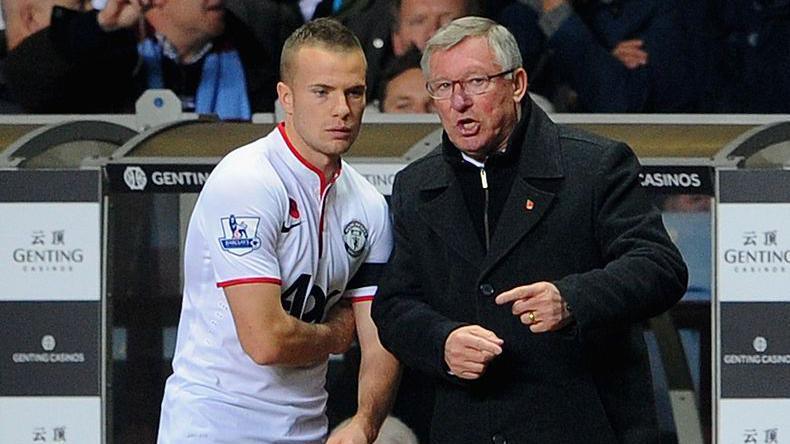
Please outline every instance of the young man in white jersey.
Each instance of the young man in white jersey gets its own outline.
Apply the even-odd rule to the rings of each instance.
[[[386,202],[377,191],[341,159],[358,135],[365,102],[365,57],[354,35],[332,19],[322,19],[302,25],[284,44],[278,95],[286,114],[285,121],[265,137],[230,153],[219,163],[204,186],[190,220],[185,249],[185,288],[172,375],[167,381],[160,420],[159,443],[323,443],[327,430],[325,381],[328,355],[347,351],[356,330],[362,352],[357,413],[347,426],[328,437],[331,444],[372,443],[392,402],[399,372],[398,362],[381,345],[369,314],[379,271],[388,258],[392,244]]]

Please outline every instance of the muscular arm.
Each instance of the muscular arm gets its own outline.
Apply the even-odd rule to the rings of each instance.
[[[358,402],[357,412],[348,427],[350,429],[356,428],[362,431],[368,442],[373,442],[394,401],[400,375],[400,367],[398,362],[392,354],[385,350],[379,340],[377,330],[371,318],[370,310],[371,302],[358,302],[353,306],[361,352],[361,361],[359,377]]]
[[[350,306],[338,304],[330,310],[326,322],[321,324],[312,324],[301,321],[286,313],[282,307],[280,300],[280,285],[265,283],[254,283],[230,286],[224,289],[234,320],[237,332],[242,348],[255,362],[262,365],[299,366],[311,365],[327,358],[330,353],[341,353],[346,351],[353,337],[354,329],[354,322]]]

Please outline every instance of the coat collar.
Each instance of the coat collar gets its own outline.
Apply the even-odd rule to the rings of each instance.
[[[517,159],[519,166],[517,175],[523,178],[552,179],[560,178],[564,176],[562,168],[558,129],[545,113],[529,99],[525,98],[522,117],[510,137],[507,151],[518,151]],[[442,145],[437,148],[447,163],[446,167],[440,169],[423,181],[421,190],[430,190],[448,187],[453,179],[453,174],[449,163],[462,161],[460,151],[450,141],[445,131],[442,135]]]
[[[510,138],[509,145],[519,166],[493,236],[490,250],[487,254],[479,241],[467,213],[458,209],[466,208],[460,184],[454,177],[452,162],[461,162],[460,153],[443,134],[444,143],[441,149],[445,162],[424,178],[420,190],[434,195],[420,206],[419,213],[452,248],[469,262],[481,268],[480,279],[497,264],[543,216],[552,203],[554,195],[551,191],[542,190],[534,181],[548,179],[561,179],[563,175],[558,129],[544,112],[527,99],[524,107],[525,113]]]

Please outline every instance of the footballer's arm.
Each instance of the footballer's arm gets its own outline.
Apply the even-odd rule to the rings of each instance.
[[[378,435],[380,427],[386,418],[394,401],[400,377],[400,366],[396,358],[385,349],[379,340],[377,329],[370,316],[371,301],[353,303],[353,308],[361,354],[358,395],[358,410],[347,426],[333,433],[327,444],[341,444],[363,442],[372,443]]]
[[[349,348],[354,336],[354,316],[349,303],[341,301],[331,308],[324,323],[314,324],[303,322],[285,312],[281,304],[281,289],[279,285],[271,283],[250,283],[230,286],[224,289],[234,320],[238,336],[243,349],[257,364],[300,367],[311,365],[326,359],[331,354],[342,354]]]

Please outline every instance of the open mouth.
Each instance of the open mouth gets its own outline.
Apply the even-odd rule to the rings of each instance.
[[[463,119],[459,119],[456,123],[456,128],[459,133],[463,136],[471,136],[476,135],[480,128],[480,123],[473,119],[469,118],[465,118]]]

